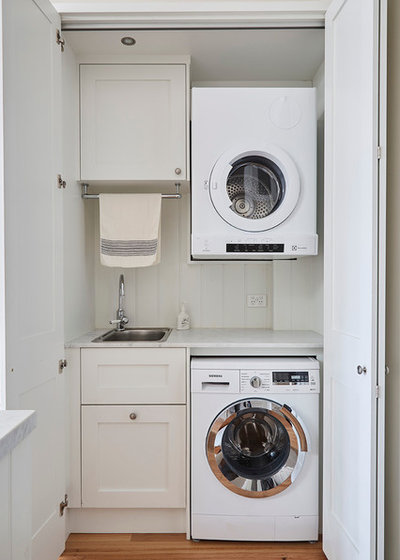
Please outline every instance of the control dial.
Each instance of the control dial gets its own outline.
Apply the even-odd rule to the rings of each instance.
[[[262,382],[261,378],[257,376],[254,376],[250,379],[250,383],[253,388],[260,388],[262,383]]]

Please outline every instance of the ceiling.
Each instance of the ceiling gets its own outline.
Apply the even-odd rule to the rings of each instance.
[[[127,55],[191,55],[191,77],[193,82],[210,82],[267,81],[271,82],[288,81],[312,81],[324,58],[324,30],[319,28],[299,29],[228,29],[178,30],[64,31],[63,36],[77,55],[123,55],[125,60]],[[135,37],[136,44],[129,47],[122,45],[120,39],[125,36]]]

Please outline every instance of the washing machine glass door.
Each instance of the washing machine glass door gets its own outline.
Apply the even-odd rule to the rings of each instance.
[[[300,181],[296,166],[288,154],[275,145],[261,149],[245,150],[238,147],[222,155],[216,163],[212,170],[209,183],[211,200],[218,214],[227,222],[236,228],[246,231],[265,231],[273,228],[288,218],[295,208],[299,198],[300,190]]]
[[[211,425],[207,434],[206,447],[207,459],[213,473],[221,483],[234,493],[251,498],[261,498],[274,495],[287,489],[294,481],[301,469],[307,449],[307,439],[300,421],[291,408],[268,399],[248,399],[235,402],[220,412]]]

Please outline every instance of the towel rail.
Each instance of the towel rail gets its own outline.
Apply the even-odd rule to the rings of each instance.
[[[175,183],[176,193],[172,194],[161,194],[162,199],[181,199],[182,195],[180,191],[181,183]],[[85,199],[97,199],[99,198],[99,194],[89,194],[88,192],[89,184],[87,183],[82,183],[82,198]]]

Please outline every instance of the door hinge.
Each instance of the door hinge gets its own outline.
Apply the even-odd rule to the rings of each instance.
[[[59,373],[61,374],[67,366],[67,361],[66,359],[62,359],[60,360],[59,361]]]
[[[59,29],[57,29],[56,32],[56,42],[61,48],[61,52],[64,52],[65,42],[66,41],[62,38],[61,33]]]
[[[68,508],[68,495],[66,494],[65,493],[64,500],[60,502],[59,507],[59,512],[60,516],[62,516],[64,515],[64,511],[67,506]]]
[[[379,399],[381,395],[380,385],[376,385],[375,390],[375,395],[377,399]]]
[[[383,147],[379,146],[377,148],[377,159],[380,160],[382,156],[382,148]]]
[[[66,187],[66,181],[62,178],[61,174],[58,174],[57,177],[57,187],[60,189],[65,189]]]

